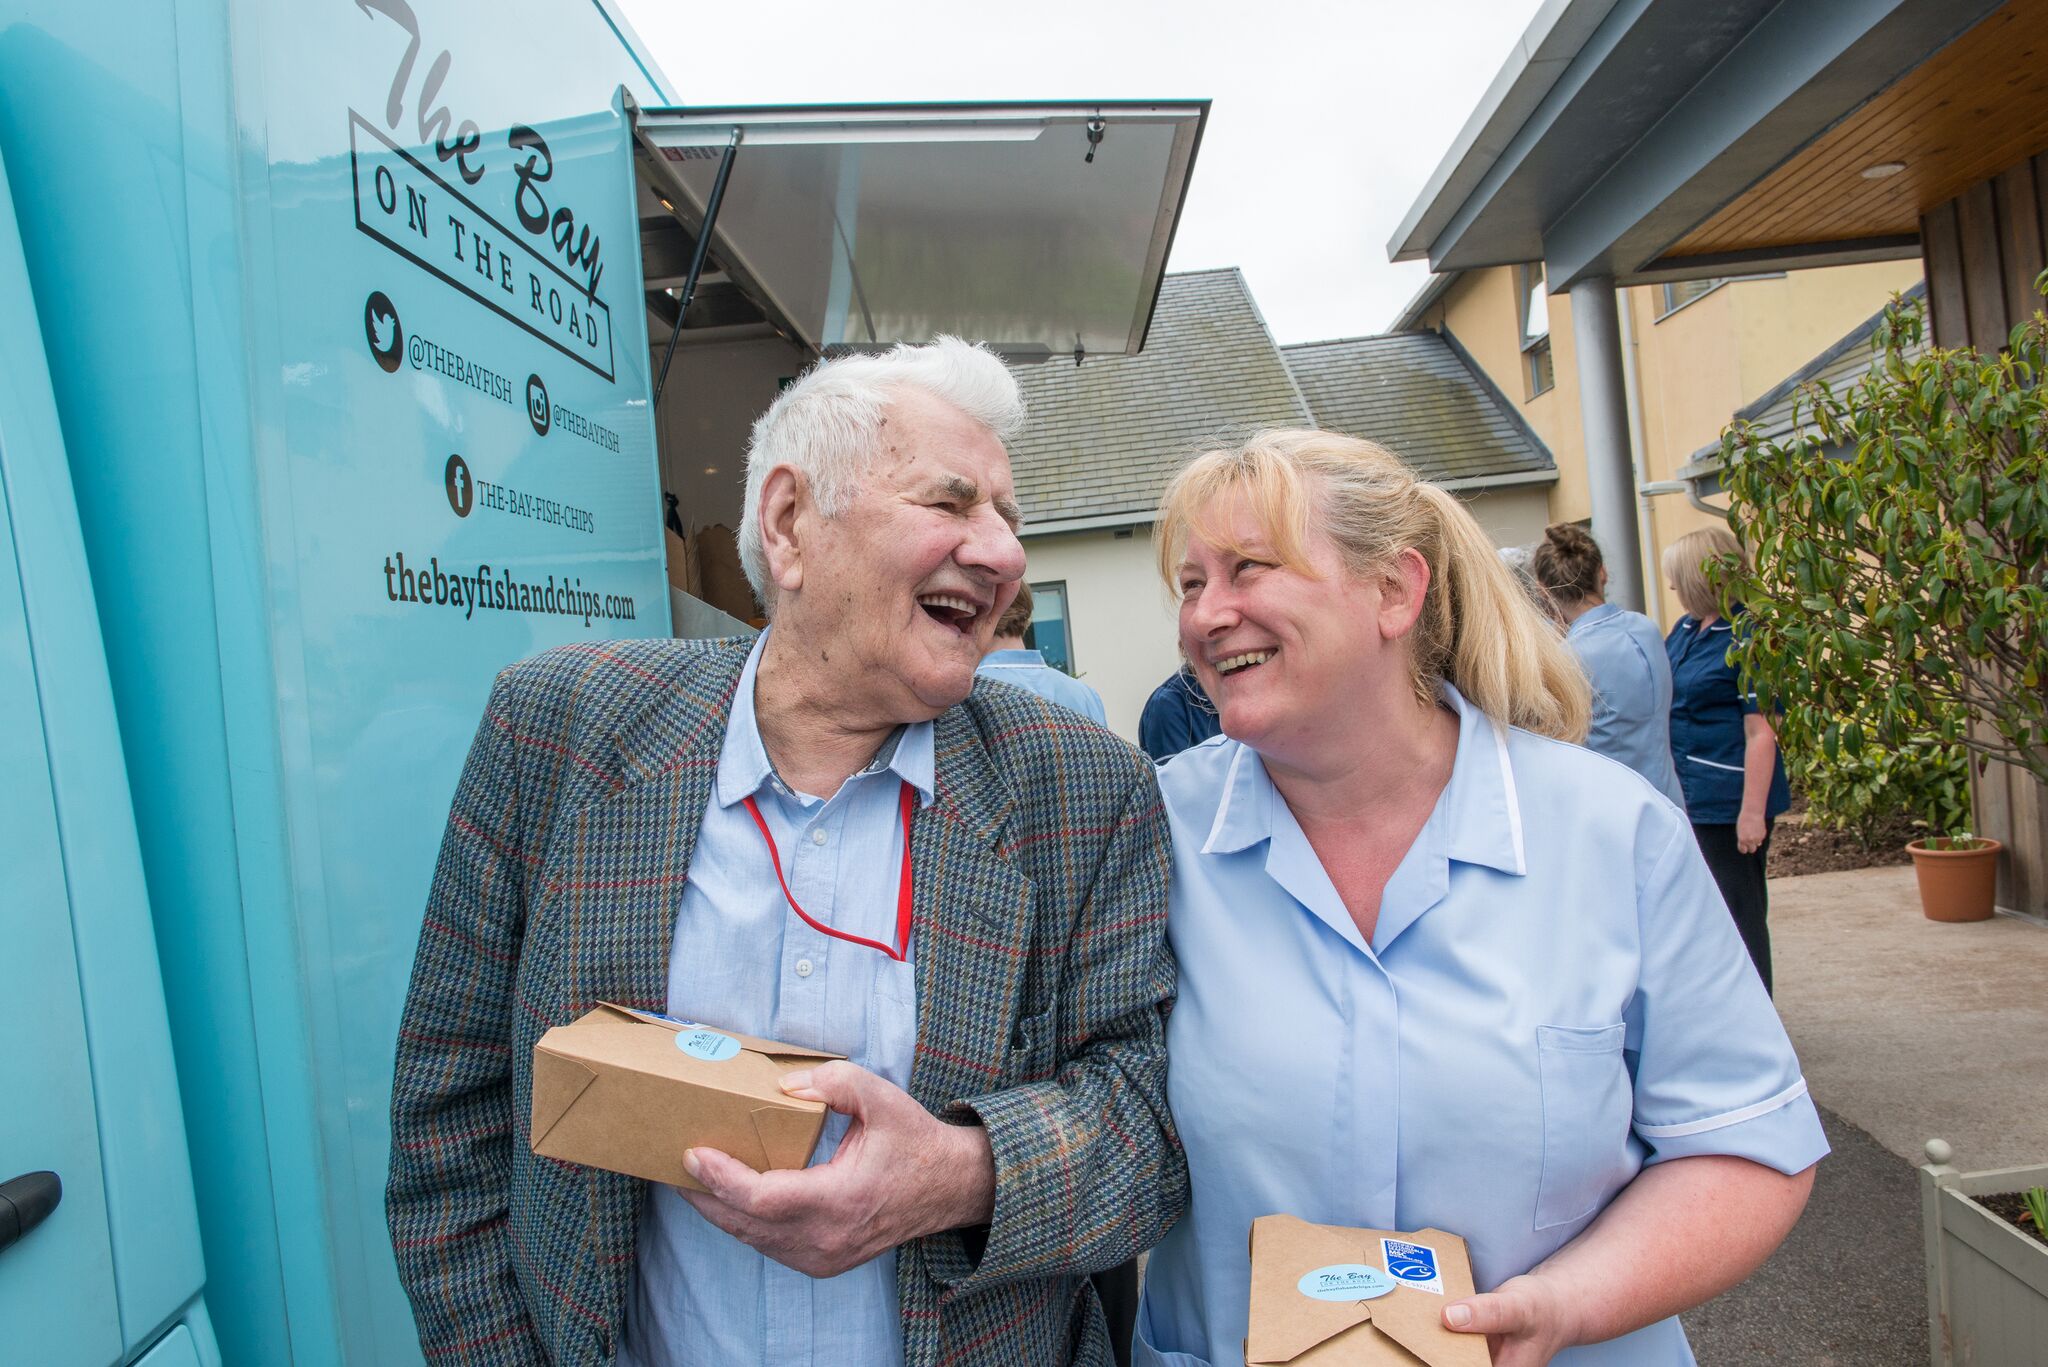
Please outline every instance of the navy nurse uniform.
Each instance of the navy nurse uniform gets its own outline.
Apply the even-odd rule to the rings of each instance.
[[[1170,1101],[1191,1169],[1192,1205],[1149,1261],[1135,1362],[1183,1367],[1241,1365],[1248,1296],[1247,1232],[1254,1217],[1283,1211],[1317,1223],[1400,1229],[1435,1226],[1466,1237],[1481,1291],[1528,1270],[1579,1234],[1645,1165],[1696,1154],[1735,1154],[1795,1174],[1828,1151],[1793,1050],[1731,924],[1682,814],[1629,768],[1582,748],[1498,726],[1446,685],[1442,699],[1461,719],[1453,773],[1425,826],[1387,884],[1373,941],[1364,941],[1255,751],[1222,736],[1180,755],[1160,770],[1176,851],[1168,935],[1180,963],[1179,999],[1168,1023]],[[1694,1361],[1675,1317],[1606,1343],[1562,1351],[1556,1367],[1684,1367]]]
[[[1729,620],[1720,619],[1702,629],[1698,619],[1687,614],[1674,627],[1665,642],[1673,678],[1670,729],[1671,746],[1689,817],[1698,843],[1767,991],[1772,987],[1766,872],[1770,827],[1791,801],[1781,752],[1775,754],[1765,808],[1765,844],[1747,855],[1738,850],[1735,827],[1742,800],[1745,749],[1744,716],[1761,711],[1754,694],[1742,689],[1736,667],[1726,658],[1734,635]]]

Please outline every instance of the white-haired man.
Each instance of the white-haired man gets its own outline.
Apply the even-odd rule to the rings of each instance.
[[[618,642],[558,648],[501,674],[457,792],[425,918],[398,1048],[388,1206],[400,1268],[429,1359],[479,1363],[1107,1364],[1111,1352],[1086,1274],[1148,1248],[1182,1211],[1187,1174],[1167,1111],[1162,1021],[1174,988],[1163,932],[1169,851],[1156,785],[1144,757],[1102,731],[1058,724],[1027,694],[975,682],[975,668],[1024,568],[1005,441],[1023,419],[1014,380],[987,351],[948,340],[819,365],[778,398],[753,431],[740,552],[772,625],[756,642]],[[761,1173],[707,1148],[684,1159],[706,1192],[681,1192],[533,1156],[526,1131],[533,1041],[604,999],[847,1055],[784,1082],[834,1112],[810,1169]]]

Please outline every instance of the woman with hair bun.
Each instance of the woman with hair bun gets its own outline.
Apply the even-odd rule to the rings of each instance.
[[[1224,734],[1175,756],[1159,772],[1175,846],[1168,935],[1179,961],[1179,1000],[1168,1021],[1169,1097],[1191,1172],[1191,1207],[1150,1258],[1133,1362],[1180,1367],[1240,1365],[1248,1319],[1247,1237],[1253,1219],[1274,1212],[1354,1228],[1451,1230],[1467,1239],[1479,1294],[1443,1306],[1446,1327],[1488,1337],[1496,1367],[1683,1367],[1693,1361],[1676,1316],[1750,1274],[1793,1226],[1827,1146],[1790,1046],[1680,813],[1633,773],[1580,747],[1590,707],[1585,676],[1461,504],[1372,442],[1296,429],[1198,456],[1169,486],[1158,524],[1161,567],[1178,595],[1181,648],[1219,711]]]
[[[1550,525],[1530,556],[1530,573],[1549,597],[1566,627],[1566,640],[1584,668],[1593,689],[1592,714],[1585,745],[1630,767],[1683,811],[1686,799],[1673,763],[1670,740],[1670,718],[1673,688],[1670,664],[1658,627],[1646,616],[1606,602],[1607,576],[1600,548],[1586,528],[1567,522]]]

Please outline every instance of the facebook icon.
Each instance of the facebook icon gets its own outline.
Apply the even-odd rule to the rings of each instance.
[[[444,485],[447,498],[452,509],[460,517],[467,517],[474,502],[474,487],[467,464],[459,454],[454,454],[449,457],[444,470]]]

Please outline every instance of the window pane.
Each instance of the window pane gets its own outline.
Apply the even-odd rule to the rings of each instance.
[[[1528,396],[1532,399],[1554,387],[1554,369],[1551,344],[1545,339],[1533,345],[1524,353]]]
[[[1038,650],[1050,665],[1070,675],[1074,672],[1070,635],[1067,618],[1067,587],[1064,581],[1030,584],[1033,601],[1033,617],[1026,639],[1026,647]]]
[[[1660,315],[1670,313],[1701,297],[1726,282],[1725,278],[1711,277],[1703,279],[1664,283],[1661,287],[1661,304]]]
[[[1521,307],[1523,345],[1527,346],[1532,340],[1548,336],[1547,299],[1544,288],[1544,268],[1542,263],[1533,263],[1522,266],[1523,292]]]

